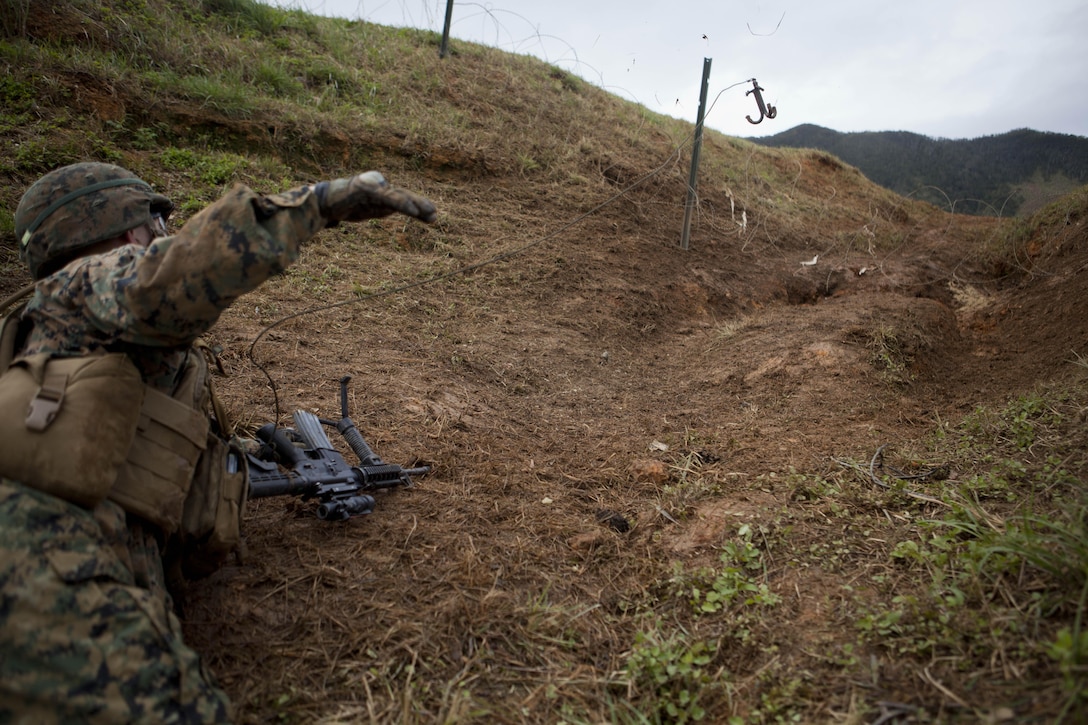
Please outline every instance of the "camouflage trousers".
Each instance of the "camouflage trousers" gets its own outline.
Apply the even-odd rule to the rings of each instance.
[[[158,541],[143,525],[127,521],[123,509],[109,501],[90,511],[7,479],[0,479],[0,723],[214,723],[230,721],[229,701],[204,669],[198,655],[183,643],[180,625],[165,587]]]

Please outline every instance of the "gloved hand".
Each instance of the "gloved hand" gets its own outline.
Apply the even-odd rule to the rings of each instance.
[[[429,200],[406,190],[391,186],[378,171],[370,171],[350,178],[320,182],[314,187],[323,216],[331,223],[343,221],[353,222],[385,217],[398,212],[428,223],[435,221],[437,216],[435,207]]]

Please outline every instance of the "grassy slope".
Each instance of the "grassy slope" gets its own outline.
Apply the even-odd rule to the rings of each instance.
[[[677,150],[690,142],[691,127],[613,97],[564,72],[529,58],[458,43],[450,60],[439,60],[435,34],[308,16],[238,0],[110,3],[35,3],[26,8],[12,0],[3,5],[7,41],[2,46],[4,114],[0,131],[9,143],[0,156],[0,168],[11,182],[0,192],[0,231],[10,242],[11,212],[22,189],[40,174],[63,163],[90,157],[124,163],[184,202],[185,213],[216,197],[225,184],[238,179],[264,189],[375,166],[424,173],[436,180],[522,175],[533,185],[555,184],[573,193],[604,178],[617,187],[635,181],[658,161],[670,165],[669,180],[685,177]],[[738,216],[748,197],[770,195],[780,208],[763,222],[786,237],[800,225],[799,217],[818,208],[822,216],[856,213],[861,199],[871,202],[862,219],[897,209],[903,201],[870,185],[854,172],[848,187],[825,199],[826,188],[798,188],[803,159],[822,159],[822,155],[773,152],[710,132],[703,176],[711,186],[700,190],[709,198],[733,197]]]
[[[268,191],[366,168],[380,168],[396,181],[428,193],[452,212],[431,230],[382,224],[396,248],[374,250],[374,276],[353,282],[364,291],[381,288],[393,253],[410,252],[421,276],[440,274],[529,242],[640,180],[617,214],[591,228],[591,241],[613,234],[672,239],[686,171],[680,153],[692,129],[615,98],[541,62],[463,43],[443,62],[433,34],[313,17],[238,1],[2,2],[0,168],[7,181],[0,190],[1,294],[25,281],[14,253],[11,214],[25,185],[58,164],[89,158],[123,163],[179,201],[182,220],[237,180]],[[886,597],[838,603],[848,637],[809,662],[846,673],[825,693],[808,673],[757,669],[725,687],[709,673],[711,643],[685,641],[682,628],[621,642],[624,670],[604,674],[562,704],[570,720],[676,720],[740,697],[732,712],[753,721],[792,720],[841,709],[843,687],[869,664],[859,653],[880,645],[885,656],[923,663],[945,655],[973,664],[995,654],[1032,665],[1018,676],[1024,692],[1036,688],[1053,694],[1049,717],[1077,708],[1088,644],[1080,626],[1084,589],[1084,509],[1074,471],[1083,464],[1083,395],[1063,389],[1038,391],[933,431],[934,440],[918,442],[918,455],[996,471],[969,482],[974,501],[1005,501],[1029,491],[1068,512],[998,523],[953,490],[928,491],[956,503],[942,525],[917,525],[895,548],[887,576],[870,587]],[[860,254],[873,245],[890,250],[914,243],[932,229],[945,229],[961,243],[980,243],[975,256],[998,262],[988,267],[1012,275],[1047,251],[1087,204],[1078,194],[1001,236],[992,225],[949,219],[928,205],[908,202],[865,181],[855,170],[824,154],[766,149],[711,133],[705,141],[697,226],[702,242],[737,234],[742,212],[759,207],[738,239],[797,259],[830,249]],[[760,536],[767,547],[768,531],[750,531],[728,552],[737,567],[679,571],[647,586],[647,597],[714,612],[732,607],[729,626],[756,633],[750,642],[735,634],[732,650],[756,661],[760,632],[776,628],[774,596],[762,589]],[[887,500],[850,495],[845,472],[799,472],[787,482],[798,505],[768,529],[779,550],[797,545],[787,534],[810,518],[840,517],[859,529],[867,524],[835,503],[844,495],[861,511],[889,505]],[[273,303],[287,309],[347,292],[329,244],[273,288]],[[541,610],[511,613],[537,623],[532,637],[563,638],[571,621],[541,603]],[[810,555],[796,555],[798,567],[834,567],[839,554],[834,541],[812,540]],[[804,290],[762,287],[753,271],[751,305],[809,293]],[[525,283],[516,269],[505,268],[485,283],[517,289]],[[252,718],[268,716],[292,698],[248,703]],[[471,688],[454,695],[464,719],[471,719]],[[859,721],[872,703],[859,702],[840,718]],[[467,281],[453,304],[470,306],[475,294]],[[517,721],[517,707],[498,705],[497,719]],[[305,700],[295,714],[311,718],[318,704]],[[981,605],[999,625],[992,628],[973,613]],[[422,684],[420,692],[440,692],[447,682]],[[748,591],[749,606],[732,602],[737,590]],[[592,705],[600,692],[609,693],[611,705]],[[622,635],[595,631],[602,643]],[[983,686],[965,678],[955,686]],[[693,494],[679,485],[672,496]]]

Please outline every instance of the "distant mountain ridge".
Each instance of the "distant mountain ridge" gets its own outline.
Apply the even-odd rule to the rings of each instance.
[[[842,133],[812,124],[803,124],[773,136],[748,138],[751,142],[770,147],[812,148],[825,151],[856,167],[872,181],[903,195],[911,196],[960,213],[1009,216],[1028,214],[1048,202],[1088,182],[1088,137],[1020,129],[999,135],[959,140],[935,138],[904,131]]]

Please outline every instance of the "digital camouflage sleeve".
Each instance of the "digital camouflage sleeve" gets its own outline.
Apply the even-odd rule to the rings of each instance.
[[[81,258],[39,283],[24,315],[35,325],[24,353],[50,352],[59,355],[80,355],[106,348],[127,352],[143,374],[145,382],[163,390],[172,387],[186,349],[198,337],[207,331],[233,302],[297,260],[300,245],[326,226],[315,194],[309,186],[272,196],[261,196],[239,184],[220,199],[189,220],[176,235],[156,239],[145,249],[132,244],[105,254]]]

